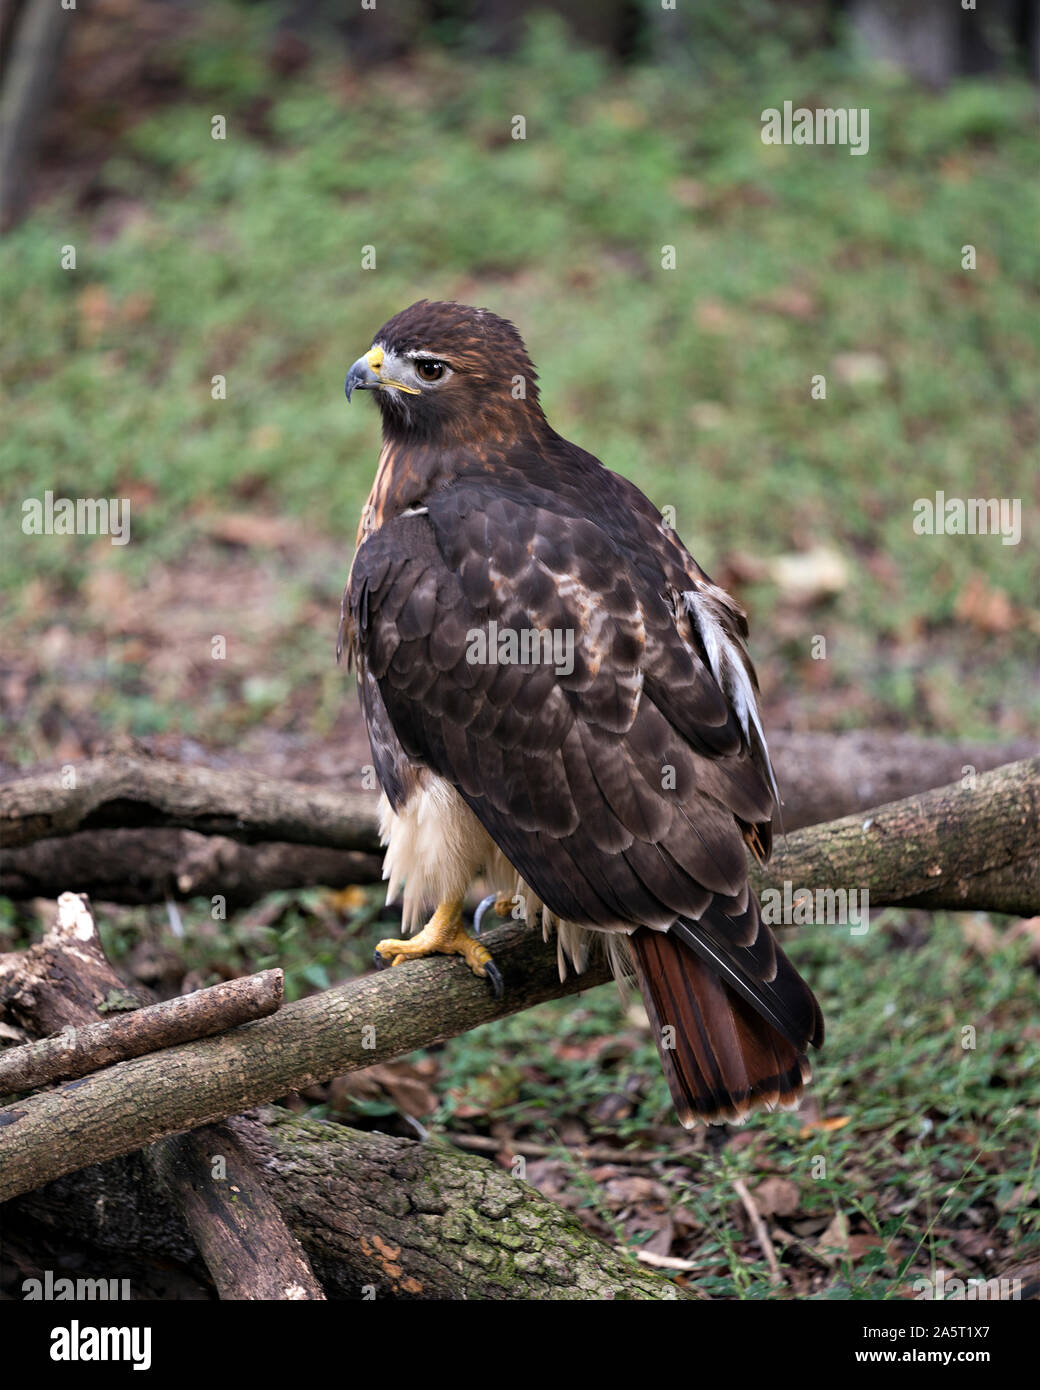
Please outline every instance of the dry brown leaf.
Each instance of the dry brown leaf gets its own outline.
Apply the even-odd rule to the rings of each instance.
[[[358,885],[351,885],[344,889],[330,892],[327,896],[327,901],[334,910],[340,913],[347,914],[361,910],[367,905],[368,897],[365,889]]]
[[[105,286],[99,283],[88,284],[81,290],[76,299],[76,309],[79,322],[80,338],[86,347],[94,345],[114,318],[114,306]]]
[[[811,320],[818,310],[817,300],[808,292],[796,286],[781,286],[758,301],[758,305],[768,311],[801,321]]]
[[[269,516],[258,513],[243,512],[215,516],[208,522],[207,530],[213,538],[226,544],[248,548],[273,549],[281,547],[291,548],[306,543],[306,536],[301,524],[291,519]]]
[[[834,1216],[817,1242],[817,1249],[822,1258],[829,1260],[848,1253],[850,1240],[847,1216],[839,1209]]]
[[[841,592],[849,583],[849,569],[844,557],[836,550],[827,546],[819,546],[807,551],[785,554],[774,557],[767,563],[767,573],[784,597],[794,602],[813,602]]]
[[[955,615],[960,621],[965,622],[985,632],[996,633],[1011,631],[1015,623],[1014,608],[1006,592],[990,584],[984,575],[976,571],[971,574],[958,595],[955,605]]]
[[[697,326],[705,332],[723,334],[733,331],[735,324],[735,317],[726,305],[717,299],[705,298],[697,304],[694,315]]]
[[[1007,940],[1012,941],[1018,940],[1024,937],[1029,943],[1028,954],[1034,965],[1040,965],[1040,917],[1018,919],[1007,933]]]
[[[377,1064],[333,1079],[329,1084],[329,1096],[331,1108],[338,1112],[349,1109],[352,1099],[383,1099],[388,1097],[403,1114],[417,1117],[431,1113],[437,1107],[437,1097],[418,1068],[411,1063],[400,1061]]]
[[[853,1262],[861,1258],[870,1251],[883,1245],[881,1238],[872,1233],[861,1233],[849,1236],[847,1246],[847,1253]]]
[[[753,1190],[754,1201],[763,1217],[793,1215],[800,1207],[800,1193],[796,1184],[788,1179],[777,1177],[769,1177]]]
[[[653,1179],[641,1176],[626,1176],[607,1181],[603,1188],[607,1196],[613,1203],[624,1204],[650,1200],[667,1202],[669,1198],[668,1189],[661,1183]]]
[[[961,930],[966,945],[983,957],[991,955],[999,943],[998,935],[990,921],[981,914],[963,915],[961,922]]]

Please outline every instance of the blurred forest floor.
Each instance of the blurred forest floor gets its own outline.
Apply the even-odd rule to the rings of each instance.
[[[675,511],[676,527],[702,565],[748,606],[768,728],[890,728],[946,737],[1015,738],[1039,729],[1036,503],[1039,499],[1040,258],[1032,90],[1015,79],[961,82],[937,96],[841,53],[745,52],[721,36],[696,66],[614,68],[545,20],[514,57],[493,61],[432,44],[406,61],[359,72],[328,44],[277,34],[265,10],[221,5],[199,14],[144,4],[136,33],[112,0],[74,38],[47,134],[34,213],[0,245],[7,428],[0,443],[4,520],[0,770],[72,761],[127,733],[186,758],[218,750],[278,775],[357,774],[367,755],[351,680],[334,660],[339,601],[379,445],[375,410],[342,398],[344,372],[388,316],[420,296],[479,302],[513,319],[528,341],[553,425]],[[821,997],[831,1030],[807,1106],[740,1131],[680,1134],[643,1019],[607,989],[505,1021],[362,1079],[346,1078],[292,1103],[357,1124],[532,1146],[528,1177],[611,1239],[690,1263],[675,1273],[718,1297],[774,1294],[731,1182],[744,1178],[775,1233],[789,1294],[894,1297],[935,1266],[985,1279],[1035,1256],[1038,922],[885,911],[859,940],[836,928],[802,936],[788,948]],[[205,902],[182,907],[184,936],[172,935],[165,911],[101,907],[112,955],[165,993],[278,962],[295,994],[367,968],[380,893],[278,895],[230,922],[213,922]],[[871,153],[762,146],[759,112],[788,98],[797,104],[870,106]],[[21,534],[21,502],[50,490],[58,497],[129,497],[133,541]],[[914,536],[913,502],[941,490],[949,496],[1022,498],[1024,538]],[[8,903],[0,920],[0,950],[25,941],[33,915]],[[573,1153],[584,1142],[617,1146],[618,1163],[582,1163]],[[809,398],[814,374],[827,376],[827,400]],[[60,247],[76,246],[76,271],[60,269]],[[227,118],[227,140],[209,138],[213,115]],[[977,246],[978,269],[960,268],[966,243]],[[510,139],[513,115],[526,117],[527,139]],[[960,1048],[965,1024],[977,1028],[977,1050]],[[675,246],[677,269],[661,269],[662,246]],[[227,400],[211,398],[213,376],[226,377]],[[638,1157],[667,1146],[673,1163]]]

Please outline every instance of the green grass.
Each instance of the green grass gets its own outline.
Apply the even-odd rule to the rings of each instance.
[[[343,402],[343,372],[385,318],[416,297],[456,297],[488,305],[518,321],[538,364],[553,423],[676,511],[678,529],[710,572],[741,552],[769,556],[826,543],[849,560],[851,581],[830,607],[806,617],[781,656],[800,681],[810,634],[830,633],[830,681],[871,695],[870,718],[980,735],[1038,714],[1028,677],[1038,629],[1025,619],[1039,584],[1035,545],[1040,256],[1028,230],[1040,221],[1030,89],[1021,82],[962,83],[938,97],[833,54],[695,80],[679,66],[612,71],[544,22],[514,60],[477,62],[432,49],[407,74],[378,69],[346,95],[339,66],[319,61],[297,80],[279,81],[264,66],[265,18],[223,6],[167,60],[179,71],[183,96],[119,134],[98,180],[107,194],[95,212],[48,202],[1,247],[8,423],[0,447],[4,547],[0,579],[17,616],[26,574],[70,606],[93,565],[113,565],[136,587],[157,563],[190,564],[213,513],[252,509],[300,518],[313,536],[348,546],[375,465],[375,412]],[[772,102],[824,99],[871,108],[871,153],[763,146],[758,113]],[[21,501],[48,489],[61,496],[132,496],[133,544],[111,552],[83,539],[21,535]],[[1019,496],[1026,514],[1024,543],[912,536],[912,502],[941,488],[950,496]],[[1018,616],[1010,631],[966,631],[955,615],[958,596],[974,574],[1008,598]],[[764,651],[783,595],[765,580],[745,586]],[[873,353],[885,373],[879,382],[842,380],[838,357]],[[228,117],[227,141],[210,139],[210,114]],[[978,270],[960,269],[962,244],[977,245]],[[76,245],[77,270],[59,268],[59,247]],[[248,115],[259,94],[270,102],[260,129]],[[810,379],[827,375],[827,400],[810,400]],[[514,113],[527,118],[527,140],[508,138]],[[227,400],[211,399],[211,377],[227,377]],[[676,247],[677,269],[661,269],[662,246]],[[365,245],[376,247],[377,270],[360,269]]]
[[[688,1180],[672,1180],[673,1202],[700,1216],[706,1231],[717,1231],[718,1249],[708,1240],[697,1252],[698,1261],[726,1266],[697,1285],[715,1297],[765,1297],[771,1292],[766,1270],[726,1247],[735,1237],[722,1213],[734,1205],[732,1179],[739,1176],[752,1188],[771,1175],[790,1179],[799,1190],[799,1217],[844,1213],[852,1229],[881,1239],[858,1260],[838,1258],[821,1297],[891,1297],[924,1271],[962,1267],[954,1233],[987,1217],[995,1246],[1008,1245],[1023,1259],[1039,1245],[1036,1113],[1040,1092],[1035,1020],[1038,994],[1025,940],[1003,940],[986,957],[965,949],[962,919],[948,914],[914,915],[890,910],[876,915],[866,936],[855,940],[837,928],[788,938],[784,946],[819,996],[829,1027],[826,1047],[814,1060],[814,1100],[822,1116],[850,1118],[841,1129],[804,1133],[804,1113],[758,1117],[747,1131],[749,1142],[688,1160]],[[445,1048],[441,1084],[454,1096],[491,1105],[496,1119],[552,1139],[571,1117],[590,1116],[603,1096],[623,1092],[636,1102],[623,1121],[588,1128],[593,1139],[635,1139],[650,1126],[672,1123],[670,1102],[649,1035],[620,1058],[610,1048],[602,1065],[559,1057],[559,1044],[630,1037],[613,985],[571,1001],[561,1001],[473,1031]],[[450,1099],[438,1117],[447,1130],[453,1122]],[[973,1049],[962,1046],[967,1026],[975,1029]]]

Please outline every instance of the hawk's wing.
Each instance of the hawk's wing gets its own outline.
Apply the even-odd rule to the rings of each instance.
[[[605,470],[609,503],[598,520],[556,493],[486,477],[461,479],[428,495],[425,507],[393,519],[365,539],[355,558],[345,604],[380,778],[393,804],[396,790],[388,759],[378,755],[390,727],[407,755],[452,783],[525,881],[558,917],[586,926],[641,925],[674,930],[800,1048],[818,1032],[812,995],[779,989],[777,949],[748,888],[744,836],[766,848],[773,800],[750,680],[737,634],[738,610],[710,585],[638,491]],[[489,664],[480,643],[536,631],[555,635],[557,661]]]

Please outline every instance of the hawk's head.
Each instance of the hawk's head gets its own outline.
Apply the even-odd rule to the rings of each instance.
[[[376,391],[386,434],[447,441],[470,437],[511,437],[542,417],[538,400],[537,377],[520,336],[513,324],[487,310],[454,303],[419,301],[390,319],[376,334],[371,349],[352,365],[345,382],[348,401],[356,389]]]

